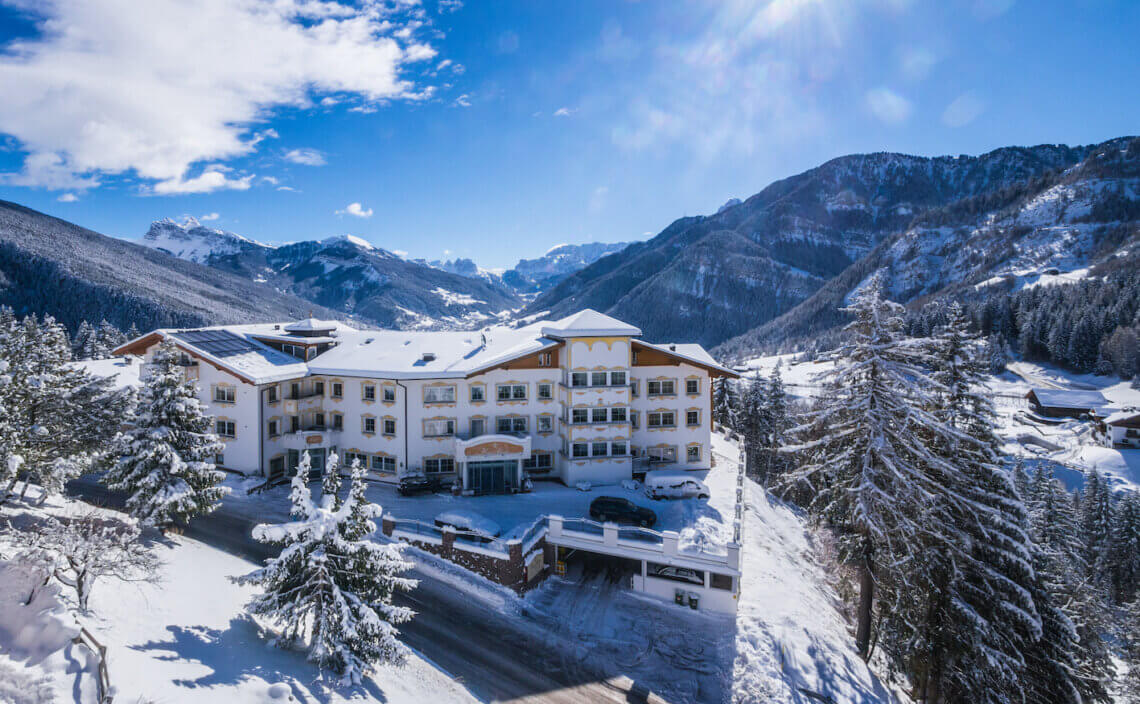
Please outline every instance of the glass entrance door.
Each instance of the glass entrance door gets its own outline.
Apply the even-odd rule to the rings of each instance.
[[[467,462],[468,486],[476,494],[499,494],[508,493],[514,488],[517,474],[517,460]]]

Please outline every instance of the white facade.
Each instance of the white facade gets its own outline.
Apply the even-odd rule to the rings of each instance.
[[[291,472],[303,451],[309,450],[316,470],[332,449],[345,461],[361,460],[381,479],[395,481],[403,474],[421,472],[457,482],[467,494],[523,490],[527,479],[554,478],[566,482],[616,483],[650,467],[700,469],[710,467],[711,383],[715,376],[736,376],[695,345],[654,345],[641,341],[639,329],[588,309],[567,318],[515,328],[495,327],[479,332],[413,332],[356,330],[337,323],[263,324],[201,329],[156,331],[123,345],[115,354],[143,354],[147,361],[157,345],[169,337],[184,351],[187,376],[193,379],[227,446],[221,463],[230,470],[267,475]]]

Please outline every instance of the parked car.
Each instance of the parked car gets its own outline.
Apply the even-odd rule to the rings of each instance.
[[[646,495],[656,500],[671,498],[710,498],[710,492],[707,486],[700,479],[671,472],[667,473],[648,472],[645,479]]]
[[[591,518],[599,522],[607,522],[622,523],[646,527],[650,527],[654,525],[657,519],[656,515],[652,510],[638,506],[629,500],[617,497],[602,496],[593,500],[590,505],[589,514]]]
[[[422,474],[410,474],[400,478],[397,490],[400,495],[409,496],[424,493],[433,493],[442,489],[442,484],[438,478],[430,478]]]
[[[437,515],[434,522],[440,528],[449,527],[453,529],[458,536],[463,536],[483,542],[489,542],[501,534],[501,528],[496,522],[476,512],[466,509],[454,509]]]

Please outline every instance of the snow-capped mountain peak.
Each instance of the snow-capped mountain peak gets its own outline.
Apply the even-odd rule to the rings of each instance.
[[[141,240],[141,244],[160,250],[179,258],[204,264],[213,256],[221,256],[234,254],[250,249],[272,249],[272,247],[231,232],[203,226],[195,217],[187,216],[181,223],[169,217],[153,222],[148,231]]]

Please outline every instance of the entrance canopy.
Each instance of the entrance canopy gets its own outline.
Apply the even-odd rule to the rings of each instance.
[[[523,479],[522,461],[531,455],[531,440],[530,436],[518,437],[511,435],[492,434],[479,436],[468,440],[456,440],[455,460],[460,469],[459,473],[465,492],[476,494],[498,494],[516,492],[522,487]]]

